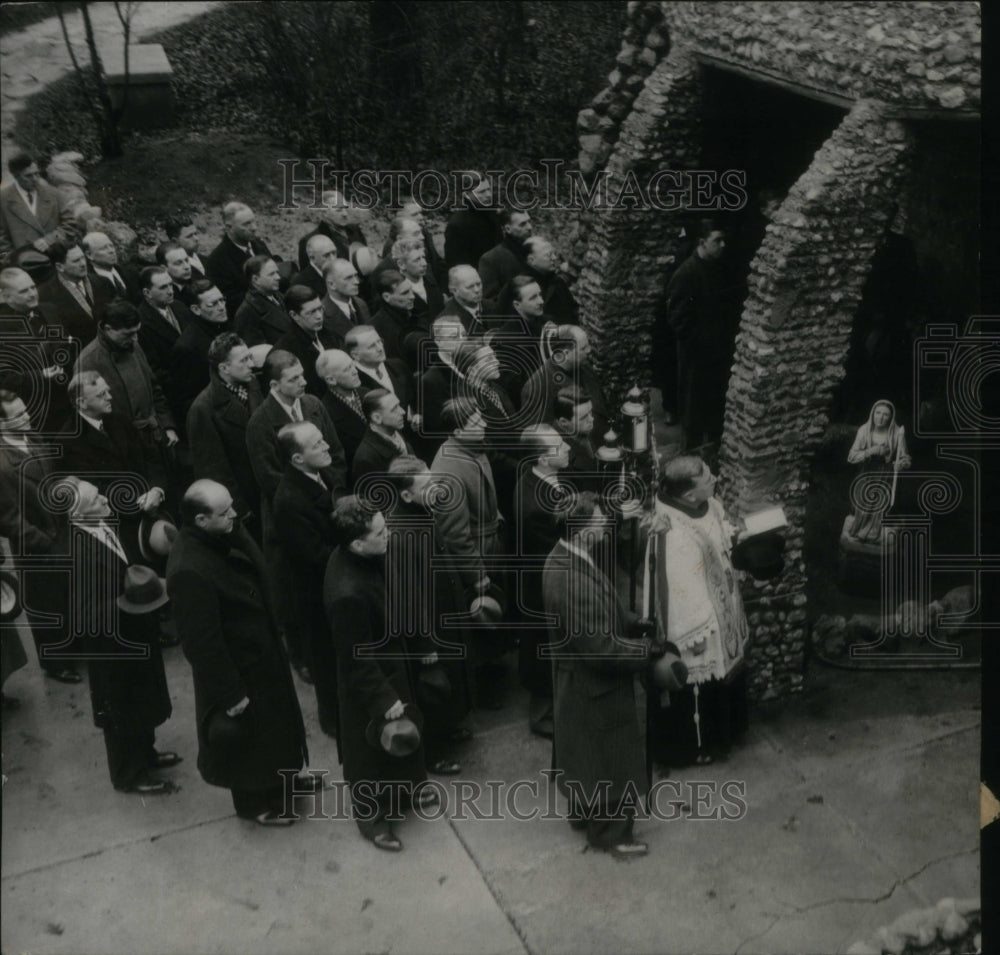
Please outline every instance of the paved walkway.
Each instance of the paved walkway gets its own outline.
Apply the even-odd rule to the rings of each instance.
[[[0,39],[0,124],[2,131],[0,145],[6,157],[14,145],[12,134],[16,117],[30,97],[72,71],[72,63],[66,48],[58,18],[53,17]],[[191,0],[187,2],[153,2],[148,0],[139,4],[132,22],[133,42],[140,42],[143,38],[160,30],[193,18],[219,4],[210,0]],[[98,46],[121,44],[122,29],[112,2],[99,2],[89,4]],[[77,11],[67,16],[67,29],[77,57],[83,62],[89,62],[81,13]]]
[[[813,668],[802,697],[772,712],[755,712],[748,740],[726,763],[673,774],[657,801],[664,818],[638,822],[635,832],[652,846],[649,857],[624,864],[590,852],[562,818],[544,819],[549,745],[526,732],[526,697],[516,691],[503,711],[475,714],[461,781],[446,778],[446,818],[404,821],[398,829],[406,850],[399,856],[379,852],[361,838],[352,822],[336,818],[335,796],[328,791],[321,810],[288,830],[265,830],[235,819],[227,791],[206,786],[197,775],[191,672],[177,648],[165,655],[175,711],[157,735],[160,748],[181,751],[186,760],[170,774],[183,788],[172,797],[140,799],[111,790],[101,737],[92,724],[86,684],[70,688],[42,678],[33,661],[6,681],[5,692],[22,698],[21,709],[3,718],[3,763],[2,950],[8,952],[203,953],[504,953],[839,952],[910,910],[979,892],[978,817],[979,673],[854,673]],[[314,767],[341,778],[333,744],[318,732],[312,688],[299,684]],[[492,781],[523,782],[477,802],[478,814],[461,802],[462,787]],[[724,806],[736,819],[709,818]]]

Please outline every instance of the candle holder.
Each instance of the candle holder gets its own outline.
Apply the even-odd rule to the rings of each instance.
[[[626,432],[629,438],[629,451],[634,455],[640,455],[647,452],[650,447],[649,413],[647,405],[643,400],[643,394],[636,383],[628,393],[621,410],[626,427]]]

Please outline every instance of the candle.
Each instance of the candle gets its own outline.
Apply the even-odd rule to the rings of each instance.
[[[644,452],[648,446],[648,419],[646,415],[634,418],[633,431],[633,450],[637,453]]]

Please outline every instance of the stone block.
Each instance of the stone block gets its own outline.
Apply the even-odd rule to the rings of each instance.
[[[113,107],[117,109],[125,104],[122,120],[123,129],[150,129],[171,126],[175,121],[175,108],[171,82],[173,71],[162,46],[158,44],[137,44],[129,47],[129,67],[126,87],[125,55],[122,45],[115,45],[101,51],[105,76]]]

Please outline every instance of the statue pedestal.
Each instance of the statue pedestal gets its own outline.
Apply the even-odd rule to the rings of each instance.
[[[893,537],[883,528],[881,543],[875,544],[863,542],[849,536],[849,531],[853,518],[849,514],[845,519],[839,541],[838,568],[838,585],[847,592],[868,596],[878,596],[882,591],[882,557],[884,548],[893,546]]]

